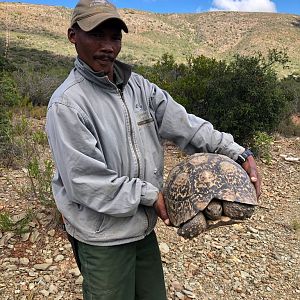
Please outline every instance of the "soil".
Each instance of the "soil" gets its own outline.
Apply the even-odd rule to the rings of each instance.
[[[159,240],[169,299],[251,299],[255,300],[266,299],[278,300],[293,299],[300,299],[300,153],[300,139],[277,136],[272,146],[270,163],[257,160],[263,180],[262,195],[260,199],[260,205],[251,219],[241,223],[211,230],[191,240],[185,240],[177,235],[175,228],[167,227],[159,221],[156,229]],[[0,169],[0,215],[7,213],[21,221],[27,209],[32,208],[34,217],[30,223],[30,232],[19,235],[13,232],[0,232],[0,300],[18,299],[82,299],[81,292],[82,278],[73,258],[70,246],[63,231],[58,227],[52,226],[53,211],[33,199],[25,199],[17,190],[25,181],[26,175],[25,170]],[[171,144],[166,144],[165,175],[178,162],[184,158],[183,154]]]

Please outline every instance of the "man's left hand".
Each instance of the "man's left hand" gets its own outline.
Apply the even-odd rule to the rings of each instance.
[[[246,161],[242,164],[243,169],[247,172],[249,176],[252,183],[253,183],[256,190],[257,198],[259,198],[261,194],[261,177],[258,171],[256,163],[253,157],[254,156],[249,156]]]
[[[157,201],[153,204],[155,210],[157,214],[163,221],[167,226],[169,226],[171,225],[170,222],[167,212],[167,211],[164,200],[162,192],[159,192]]]

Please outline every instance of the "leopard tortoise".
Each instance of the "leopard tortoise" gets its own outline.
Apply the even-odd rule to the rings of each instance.
[[[224,225],[233,224],[250,217],[253,213],[258,202],[255,189],[247,173],[241,166],[231,159],[224,155],[207,153],[198,153],[190,156],[172,169],[165,183],[163,192],[167,210],[172,225],[179,228],[177,233],[185,238],[192,238],[209,229]]]

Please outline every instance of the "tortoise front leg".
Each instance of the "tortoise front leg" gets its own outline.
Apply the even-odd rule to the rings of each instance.
[[[196,216],[179,227],[177,234],[185,238],[190,239],[191,239],[197,236],[206,230],[207,226],[206,218],[202,212],[199,212]]]

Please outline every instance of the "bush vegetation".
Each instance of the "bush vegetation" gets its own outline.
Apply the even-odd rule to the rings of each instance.
[[[270,50],[268,56],[264,58],[260,53],[251,57],[238,55],[230,62],[220,61],[202,56],[189,58],[186,64],[177,64],[171,55],[166,54],[152,67],[137,67],[137,70],[154,82],[169,91],[172,96],[190,112],[210,121],[219,130],[232,133],[238,142],[245,144],[251,144],[256,132],[265,132],[269,134],[277,130],[281,122],[294,112],[299,92],[293,85],[294,92],[291,87],[291,79],[284,84],[280,80],[273,68],[276,63],[285,66],[288,60],[284,51]]]
[[[8,183],[12,184],[22,199],[37,201],[40,205],[49,207],[53,212],[53,219],[57,221],[57,212],[51,190],[51,180],[55,166],[47,153],[49,153],[46,135],[44,131],[38,128],[30,121],[31,115],[39,115],[43,112],[45,117],[45,108],[41,111],[36,109],[33,105],[41,104],[46,105],[50,98],[46,99],[46,91],[48,92],[50,88],[54,89],[54,85],[51,87],[47,83],[47,89],[37,94],[34,89],[30,93],[24,94],[14,75],[14,72],[21,72],[15,68],[4,58],[0,56],[0,168],[7,167],[19,168],[24,170],[27,177],[24,185],[19,185],[7,176]],[[28,210],[25,218],[15,223],[6,211],[0,214],[0,231],[13,231],[21,235],[28,228],[27,224],[31,220],[32,212]],[[45,80],[37,75],[33,77],[35,88],[41,83],[38,79]],[[43,103],[31,101],[38,95],[42,99]],[[29,74],[27,74],[28,78],[29,83]],[[47,97],[51,96],[48,93]]]

